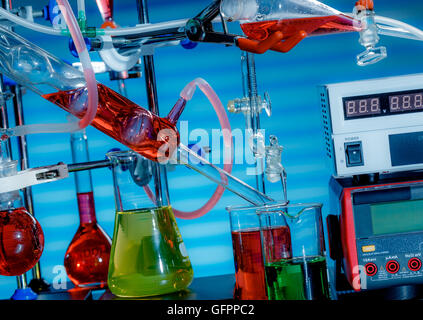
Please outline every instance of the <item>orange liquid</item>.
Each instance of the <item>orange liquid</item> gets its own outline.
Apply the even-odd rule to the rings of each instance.
[[[80,224],[77,231],[72,240],[65,254],[64,265],[69,278],[76,286],[83,285],[106,285],[107,281],[109,263],[111,246],[111,240],[98,224],[96,219],[93,192],[79,193],[77,195],[80,218]]]
[[[265,21],[246,23],[242,24],[241,27],[246,36],[251,39],[261,41],[267,39],[272,34],[277,31],[281,31],[284,35],[284,39],[288,38],[300,31],[305,31],[309,36],[336,33],[360,31],[359,22],[350,17],[343,15],[335,15],[331,16],[314,17]]]
[[[267,300],[267,296],[265,278],[265,274],[260,233],[259,229],[250,229],[252,230],[232,231],[232,240],[234,252],[235,268],[235,275],[236,281],[234,293],[234,298],[241,300]],[[291,245],[290,232],[289,228],[285,226],[281,226],[266,230],[264,230],[264,241],[267,243],[271,238],[275,241],[270,252],[267,252],[268,256],[270,255],[273,260],[277,261],[281,259],[291,258]]]
[[[99,100],[97,113],[91,125],[106,134],[147,158],[154,161],[158,161],[168,157],[176,148],[179,143],[179,134],[175,125],[166,118],[161,118],[141,107],[104,85],[98,83],[98,90]],[[66,91],[61,91],[54,93],[42,96],[65,110],[80,118],[84,116],[86,108],[83,104],[86,100],[86,87],[82,87],[77,89]]]
[[[113,0],[96,0],[96,2],[102,17],[104,21],[112,21],[113,19]]]
[[[7,276],[18,276],[30,270],[39,260],[42,254],[44,247],[44,235],[40,225],[36,219],[32,216],[23,207],[7,211],[0,211],[0,275]]]

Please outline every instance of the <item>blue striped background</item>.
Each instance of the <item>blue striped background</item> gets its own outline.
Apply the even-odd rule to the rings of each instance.
[[[320,120],[319,106],[316,102],[316,85],[320,84],[420,72],[422,43],[400,39],[382,38],[382,45],[387,46],[389,58],[377,65],[361,68],[355,65],[355,56],[364,50],[358,43],[358,34],[347,34],[307,39],[288,54],[270,52],[256,57],[259,92],[268,91],[273,103],[273,116],[269,118],[263,114],[261,123],[267,134],[276,134],[284,148],[283,163],[288,173],[289,198],[293,202],[323,202],[325,215],[328,211],[328,181],[330,174],[325,165],[325,157]],[[167,114],[184,85],[196,77],[203,77],[213,86],[223,103],[242,95],[239,49],[209,44],[200,44],[195,50],[186,50],[180,47],[169,47],[156,50],[155,57],[160,108],[162,116]],[[242,205],[247,203],[226,191],[222,199],[212,212],[194,221],[177,220],[194,268],[195,277],[232,273],[234,268],[228,217],[224,207],[231,205]],[[57,265],[62,265],[65,251],[78,225],[78,215],[73,177],[63,181],[34,187],[35,215],[43,227],[46,243],[41,262],[43,276],[50,283],[54,277],[53,268]],[[174,207],[183,210],[195,209],[205,203],[216,187],[204,178],[183,167],[168,173],[171,200]],[[71,155],[68,134],[28,136],[31,168],[60,162],[71,163]],[[114,204],[111,174],[107,168],[92,171],[94,185],[97,216],[102,227],[111,235],[114,221]],[[208,0],[150,0],[150,21],[155,22],[164,21],[194,16],[208,4]],[[29,91],[24,97],[26,123],[60,122],[65,120],[65,112]],[[420,15],[423,11],[423,4],[417,0],[410,0],[400,5],[397,0],[376,1],[377,14],[403,20],[423,29]],[[197,128],[211,129],[220,127],[215,114],[204,98],[198,92],[188,106],[181,119],[188,121],[190,130]],[[69,61],[75,61],[67,49],[67,39],[55,38],[38,34],[19,28],[18,32],[42,47]],[[119,147],[118,143],[92,128],[87,128],[91,160],[103,159],[106,152],[113,147]],[[121,25],[135,25],[137,20],[134,0],[116,0],[116,21]],[[129,97],[140,105],[146,106],[145,88],[143,79],[127,81]],[[0,298],[9,298],[16,286],[15,277],[0,277]],[[100,25],[100,17],[93,0],[87,1],[89,25]],[[344,12],[352,11],[353,1],[341,0],[331,0],[325,2]],[[245,174],[245,166],[236,165],[233,173],[253,186],[255,179]],[[244,128],[244,116],[229,114],[232,128]],[[43,6],[42,1],[16,1],[15,6],[32,3],[37,10]],[[97,80],[116,89],[116,84],[109,81],[107,75],[99,75]],[[280,184],[273,186],[270,195],[280,197]],[[235,22],[229,26],[231,32],[240,32],[239,26]],[[93,61],[99,59],[98,54],[92,54]]]

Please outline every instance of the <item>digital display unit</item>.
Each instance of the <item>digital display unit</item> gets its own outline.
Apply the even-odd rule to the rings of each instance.
[[[370,206],[370,210],[371,222],[374,235],[381,235],[402,233],[419,231],[423,230],[423,200],[415,200],[413,201],[403,201],[387,203],[374,204]]]
[[[418,92],[420,93],[403,94],[397,95],[393,95],[389,97],[389,102],[390,112],[402,112],[406,111],[419,110],[423,109],[423,92]]]
[[[346,118],[352,118],[375,115],[381,114],[380,97],[374,98],[363,98],[351,100],[345,100],[345,114]]]
[[[371,95],[363,96],[347,97],[343,98],[344,112],[344,116],[345,120],[350,120],[362,118],[384,116],[423,111],[423,89],[418,90],[397,92],[393,92]]]

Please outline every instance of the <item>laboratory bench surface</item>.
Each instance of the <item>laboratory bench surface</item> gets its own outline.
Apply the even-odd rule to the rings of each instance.
[[[146,301],[152,299],[155,300],[233,300],[233,291],[235,283],[235,277],[232,273],[227,275],[224,275],[194,278],[194,279],[190,286],[185,290],[170,294],[145,298]],[[70,282],[68,286],[72,289],[64,290],[52,290],[45,292],[39,293],[37,300],[129,300],[126,298],[120,298],[115,296],[106,288],[75,288]]]

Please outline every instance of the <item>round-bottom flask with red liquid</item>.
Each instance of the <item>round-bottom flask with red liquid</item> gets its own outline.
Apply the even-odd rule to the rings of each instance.
[[[111,239],[99,225],[96,218],[92,179],[90,171],[82,171],[80,172],[75,172],[75,177],[80,224],[72,240],[67,249],[64,260],[64,265],[69,278],[75,286],[103,286],[107,285],[108,272],[111,246]],[[88,142],[85,132],[82,131],[71,134],[71,140],[73,162],[85,162],[89,161],[88,148]]]
[[[44,247],[44,235],[41,227],[38,221],[24,208],[22,207],[15,209],[11,209],[0,211],[0,275],[7,276],[16,276],[21,275],[34,267],[41,257]]]

